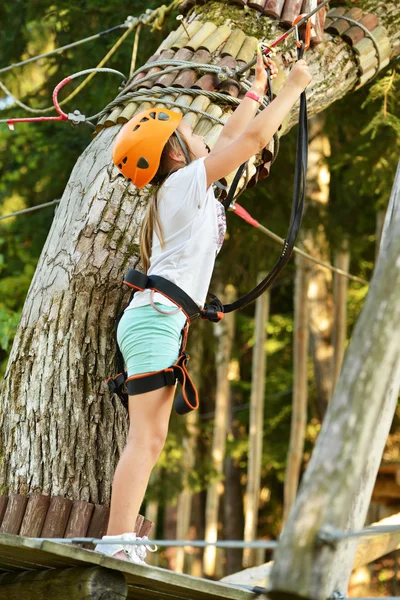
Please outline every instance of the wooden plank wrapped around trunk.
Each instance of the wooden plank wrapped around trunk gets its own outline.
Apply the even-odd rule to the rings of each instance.
[[[336,18],[337,17],[343,15],[345,12],[345,8],[341,7],[339,7],[330,11],[326,17],[324,27],[325,31],[329,32],[329,28],[330,26]]]
[[[210,103],[210,99],[204,96],[198,95],[190,105],[190,109],[194,108],[198,110],[206,111],[206,110]],[[196,112],[189,110],[186,114],[184,118],[186,122],[190,125],[192,129],[195,129],[196,125],[200,119],[200,115]]]
[[[325,6],[316,13],[315,18],[314,30],[312,31],[311,38],[311,44],[316,45],[323,41],[324,33],[324,26],[326,18],[326,8]],[[318,6],[322,1],[323,0],[318,0]]]
[[[192,69],[187,68],[180,71],[177,77],[174,82],[174,87],[191,88],[198,78],[198,72]],[[192,57],[191,62],[195,63],[204,64],[208,64],[210,60],[210,54],[207,50],[199,49],[194,53]]]
[[[178,76],[181,71],[177,69],[176,71],[162,75],[156,80],[155,84],[161,87],[167,87],[173,84],[174,81]],[[193,52],[187,48],[182,48],[177,51],[173,58],[175,60],[190,61],[193,55]]]
[[[255,9],[261,12],[263,12],[265,0],[248,0],[247,5],[251,8]]]
[[[189,25],[185,25],[186,29],[185,29],[183,34],[171,45],[171,48],[177,50],[186,46],[188,41],[200,30],[203,25],[202,21],[192,21]]]
[[[50,495],[32,494],[29,498],[22,523],[20,530],[19,535],[31,537],[40,537],[42,529],[50,503]]]
[[[208,39],[217,28],[215,24],[211,22],[205,22],[201,28],[186,45],[186,47],[195,52],[197,50],[202,46],[204,41]]]
[[[329,27],[328,32],[334,34],[341,35],[348,29],[352,26],[349,22],[344,19],[339,18],[334,21]],[[362,9],[358,8],[353,8],[342,15],[357,21],[361,19],[363,15]]]
[[[201,117],[201,118],[197,125],[196,124],[195,132],[197,135],[206,136],[211,130],[215,123],[214,121],[206,117]],[[210,104],[206,112],[213,117],[220,118],[223,112],[220,106],[216,104]]]
[[[26,600],[43,600],[47,598],[54,600],[93,600],[101,598],[107,598],[107,600],[122,600],[127,597],[128,587],[123,573],[109,569],[95,566],[90,568],[84,567],[77,568],[38,570],[15,573],[7,573],[0,575],[0,600],[18,600],[22,598]]]
[[[25,496],[18,494],[11,494],[9,497],[6,509],[0,529],[0,533],[18,534],[23,520],[28,500],[27,496]]]
[[[247,0],[228,0],[228,3],[231,4],[236,4],[242,6],[246,6],[247,2]]]
[[[139,73],[138,73],[133,80],[133,82],[136,82],[142,79],[147,75],[147,71],[143,71]],[[160,52],[154,54],[150,57],[146,63],[151,63],[157,61],[160,57]],[[128,84],[125,89],[124,91],[126,92],[130,90],[131,86]]]
[[[73,504],[68,522],[64,536],[66,538],[81,537],[85,537],[88,530],[94,508],[93,504],[83,501],[75,501]]]
[[[123,109],[121,113],[117,119],[117,124],[123,124],[130,120],[133,116],[135,113],[138,106],[138,104],[134,102],[129,102]]]
[[[226,25],[221,25],[207,38],[204,41],[199,47],[205,49],[211,53],[215,52],[215,50],[225,42],[230,36],[232,29]]]
[[[353,51],[359,55],[368,53],[374,46],[372,41],[369,37],[365,37],[358,42],[358,43],[353,46]],[[379,26],[372,30],[371,33],[375,40],[378,44],[384,40],[388,40],[386,30],[383,26],[379,25]]]
[[[55,496],[50,499],[50,504],[42,530],[41,537],[45,538],[56,537],[60,538],[64,537],[64,533],[66,529],[73,503],[70,499],[59,496]]]
[[[174,50],[164,50],[160,55],[159,58],[160,61],[167,61],[173,58],[175,54]],[[151,78],[143,83],[136,89],[145,88],[151,88],[154,84],[155,78]],[[153,67],[146,73],[146,77],[150,75],[158,72],[168,67],[164,66],[162,67]]]
[[[148,537],[153,527],[153,523],[151,520],[144,518],[139,530],[136,532],[139,537]]]
[[[170,33],[160,46],[157,51],[159,54],[163,51],[167,49],[171,49],[176,40],[180,38],[184,32],[184,28],[183,28],[182,24],[174,31],[170,32]],[[147,61],[150,62],[152,61]]]
[[[179,96],[176,100],[176,101],[180,106],[185,107],[189,107],[193,101],[194,97],[188,94],[186,94]],[[176,106],[171,109],[181,114],[185,114],[187,112],[183,107],[182,109]]]
[[[236,57],[245,39],[246,35],[241,29],[235,29],[231,34],[224,46],[221,52],[222,57],[229,55],[236,59]]]
[[[104,127],[109,127],[114,126],[117,122],[117,120],[121,113],[124,107],[122,105],[115,107],[110,114],[109,114],[104,122]]]
[[[95,505],[87,532],[86,537],[100,539],[105,535],[106,535],[109,518],[110,508],[106,505]],[[84,544],[84,548],[92,549],[95,547],[91,544]]]
[[[8,502],[8,496],[0,496],[0,525],[1,525],[5,514]]]
[[[356,45],[361,39],[365,37],[365,32],[359,27],[354,25],[350,27],[344,32],[342,36],[345,41],[352,46]],[[370,31],[376,28],[379,24],[379,20],[377,16],[368,12],[359,22]]]
[[[310,19],[312,24],[311,35],[310,41],[312,45],[320,44],[323,40],[323,31],[325,20],[326,9],[324,7],[316,13]],[[302,14],[306,14],[310,12],[316,8],[323,0],[303,0],[301,11]]]
[[[255,54],[257,50],[258,40],[256,37],[250,36],[246,36],[246,37],[237,55],[236,59],[238,62],[242,60],[245,65],[252,59],[253,59]]]
[[[264,7],[264,14],[267,16],[274,18],[280,18],[282,13],[283,8],[285,3],[285,0],[266,0]]]
[[[281,19],[281,23],[287,25],[291,25],[297,16],[301,13],[301,9],[303,0],[293,0],[290,2],[286,2],[282,14]]]

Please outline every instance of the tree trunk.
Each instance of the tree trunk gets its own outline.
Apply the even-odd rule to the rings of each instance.
[[[113,128],[101,132],[77,161],[62,198],[30,288],[12,350],[0,397],[0,494],[38,492],[105,504],[110,498],[110,485],[116,462],[124,444],[127,425],[126,415],[118,400],[111,398],[103,381],[115,371],[113,333],[115,318],[124,296],[121,284],[126,267],[135,265],[138,253],[137,239],[142,209],[146,201],[146,191],[135,189],[116,175],[111,159],[111,145],[117,130]],[[309,92],[310,115],[323,110],[354,87],[357,81],[357,64],[355,55],[345,41],[325,35],[324,45],[307,53],[314,79]],[[219,25],[229,22],[230,27],[240,29],[253,40],[250,55],[254,51],[257,39],[272,39],[282,31],[276,22],[266,17],[260,20],[257,12],[216,2],[210,2],[195,9],[199,21],[212,21]],[[379,16],[392,42],[392,56],[398,54],[400,12],[396,2],[362,0],[358,5]],[[282,84],[295,58],[294,44],[289,52],[284,44],[279,59]],[[122,110],[109,110],[96,131],[115,123]],[[285,122],[282,133],[297,120],[296,108]],[[213,63],[224,49],[222,44],[213,55]],[[127,105],[124,119],[130,111],[132,106]],[[210,103],[209,111],[217,107]]]
[[[331,287],[332,277],[331,272],[313,263],[309,278],[308,299],[310,338],[310,347],[314,368],[315,381],[317,396],[316,405],[318,416],[322,420],[332,393],[332,378],[331,367],[333,351],[332,343],[333,315],[333,301]],[[306,192],[308,201],[315,204],[321,212],[325,210],[329,200],[329,189],[330,175],[326,160],[330,153],[330,143],[324,132],[325,117],[320,115],[311,119],[310,128],[309,159],[308,163]],[[329,244],[324,227],[321,223],[316,230],[308,230],[304,236],[304,247],[313,256],[330,264],[329,253]]]
[[[260,483],[261,476],[264,420],[265,385],[266,369],[266,353],[267,325],[269,317],[270,295],[269,291],[257,299],[255,317],[255,343],[253,348],[252,367],[252,382],[250,406],[249,447],[246,494],[245,524],[244,541],[253,541],[257,538]],[[256,553],[254,549],[247,548],[243,552],[243,566],[247,567],[255,565]],[[266,274],[261,272],[258,282],[262,280]]]
[[[136,242],[143,199],[123,179],[113,179],[111,165],[111,146],[116,130],[107,130],[88,147],[75,166],[63,196],[29,290],[12,350],[2,389],[0,423],[0,494],[36,492],[105,504],[110,498],[110,485],[116,460],[124,445],[127,423],[125,411],[116,396],[111,399],[104,379],[115,372],[114,358],[115,350],[113,334],[117,309],[123,298],[122,274],[137,252]]]
[[[334,291],[334,315],[333,344],[332,379],[332,389],[334,389],[339,377],[344,355],[345,349],[347,326],[347,307],[348,279],[336,273],[333,276],[334,281],[333,285]],[[349,272],[350,258],[349,245],[348,240],[344,240],[341,250],[336,253],[335,262],[335,266],[345,272]]]
[[[277,598],[291,595],[320,600],[347,589],[358,540],[354,538],[331,544],[322,537],[323,531],[327,537],[332,529],[346,532],[360,529],[364,523],[380,462],[397,403],[400,383],[400,262],[400,162],[385,224],[380,255],[367,298],[353,334],[334,396],[330,404],[297,500],[280,540],[271,574],[271,598]]]
[[[187,478],[195,464],[198,435],[198,411],[192,411],[186,417],[187,436],[183,440],[184,453],[183,466]],[[189,536],[193,494],[187,481],[185,481],[185,486],[178,498],[177,521],[176,539],[187,540]],[[201,369],[203,358],[203,342],[202,338],[204,325],[208,325],[201,320],[197,325],[195,336],[195,351],[191,363],[191,376],[198,390],[200,390],[201,378]],[[186,548],[177,548],[176,557],[176,563],[175,572],[184,573]],[[193,336],[190,341],[193,342]]]
[[[217,366],[217,382],[215,404],[215,415],[212,450],[212,464],[216,474],[219,479],[212,482],[207,491],[205,540],[209,542],[215,542],[218,538],[219,510],[223,471],[228,423],[228,417],[230,413],[230,384],[228,378],[228,371],[233,340],[235,319],[234,312],[227,314],[223,321],[214,325],[214,330],[217,340],[216,362]],[[216,568],[216,546],[209,546],[204,550],[203,566],[205,575],[214,576]],[[225,303],[231,303],[236,294],[235,289],[228,285],[223,296]]]
[[[294,328],[293,357],[294,368],[292,414],[289,447],[285,476],[284,489],[284,510],[283,519],[285,523],[296,498],[302,465],[307,421],[308,377],[308,310],[307,301],[310,266],[308,261],[303,257],[296,255],[296,264]]]

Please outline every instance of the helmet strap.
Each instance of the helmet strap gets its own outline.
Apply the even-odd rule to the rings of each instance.
[[[175,132],[174,132],[178,140],[180,146],[187,162],[187,164],[189,164],[193,161],[192,160],[190,157],[187,147],[182,138],[180,134],[176,129]]]

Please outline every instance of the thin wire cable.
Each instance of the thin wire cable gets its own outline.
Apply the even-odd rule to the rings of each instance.
[[[8,214],[0,216],[0,221],[3,220],[16,216],[17,216],[28,213],[47,207],[55,205],[60,203],[60,199],[58,199],[32,207],[24,209]]]
[[[64,52],[64,51],[77,46],[96,39],[111,32],[121,28],[127,27],[127,24],[120,24],[102,32],[100,32],[89,37],[66,45],[45,53],[36,56],[17,63],[14,63],[6,67],[0,68],[0,74],[24,65],[55,54]]]
[[[239,540],[230,540],[210,542],[203,540],[150,540],[146,538],[138,538],[135,540],[126,540],[122,538],[116,538],[112,540],[112,544],[134,545],[141,545],[145,546],[152,545],[156,545],[160,547],[181,547],[202,548],[211,547],[243,549],[245,548],[264,549],[272,550],[278,546],[278,541],[269,541],[259,540],[251,542],[247,542]],[[48,541],[67,544],[89,543],[102,545],[103,544],[110,544],[110,540],[85,537],[76,537],[74,538],[32,538],[36,541]]]

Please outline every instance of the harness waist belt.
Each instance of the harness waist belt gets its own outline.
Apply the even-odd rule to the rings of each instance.
[[[150,289],[160,293],[176,304],[181,307],[189,321],[192,321],[201,315],[200,309],[188,294],[178,286],[164,278],[156,275],[149,276],[137,270],[132,268],[128,272],[124,282],[128,286],[137,290],[142,291],[146,289]]]

